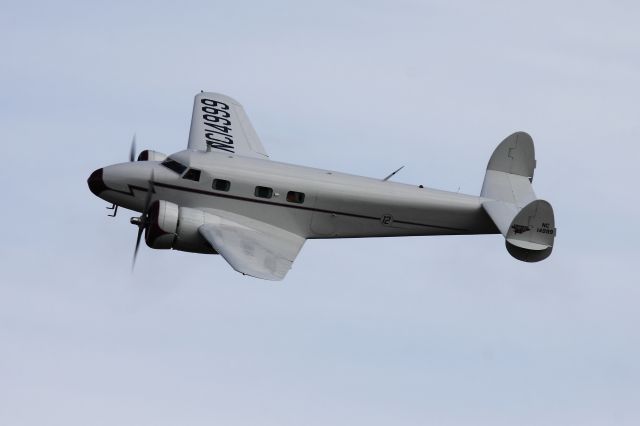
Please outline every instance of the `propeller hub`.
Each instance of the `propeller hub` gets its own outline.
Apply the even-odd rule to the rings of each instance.
[[[139,226],[144,226],[145,222],[143,218],[141,217],[134,217],[130,218],[130,223]]]

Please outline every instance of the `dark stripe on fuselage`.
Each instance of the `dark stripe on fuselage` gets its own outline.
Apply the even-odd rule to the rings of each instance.
[[[212,196],[256,203],[289,208],[304,210],[323,213],[340,215],[345,216],[380,221],[381,217],[375,217],[353,213],[341,212],[310,207],[300,205],[284,204],[263,200],[256,198],[248,198],[229,194],[214,192],[193,188],[188,188],[169,184],[159,183],[154,183],[155,186]],[[464,229],[425,224],[407,221],[403,221],[394,219],[394,223],[398,223],[410,225],[427,227],[446,230],[469,233],[469,231]]]
[[[310,211],[372,220],[380,221],[381,218],[353,213],[334,211],[299,205],[287,204],[278,203],[255,198],[249,198],[230,194],[208,191],[194,188],[190,188],[158,182],[153,182],[154,187],[162,187],[175,190],[194,193],[211,196],[269,205]],[[426,227],[445,230],[454,231],[461,233],[470,233],[465,229],[426,224],[408,221],[394,219],[393,223]],[[107,188],[109,190],[120,193],[125,195],[134,196],[133,189],[146,192],[149,189],[132,185],[128,185],[129,191],[124,191]]]

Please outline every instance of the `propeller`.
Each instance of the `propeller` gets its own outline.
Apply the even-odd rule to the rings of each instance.
[[[136,160],[135,156],[136,150],[136,134],[134,133],[131,144],[130,151],[130,162],[134,162]]]
[[[135,264],[141,240],[142,234],[145,229],[149,224],[149,211],[154,190],[154,172],[152,168],[150,179],[148,183],[148,187],[143,210],[141,216],[137,217],[132,217],[129,222],[138,226],[138,232],[133,256],[132,265],[132,271],[133,271]],[[136,144],[135,143],[135,136],[134,140],[132,145]]]

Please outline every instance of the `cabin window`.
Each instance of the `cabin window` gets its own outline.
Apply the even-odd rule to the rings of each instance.
[[[161,164],[166,167],[178,174],[182,174],[187,168],[186,166],[178,162],[171,158],[166,158]]]
[[[183,179],[187,179],[189,180],[196,181],[196,182],[200,180],[201,172],[201,170],[190,168],[182,177]]]
[[[289,202],[294,203],[302,204],[303,203],[305,198],[305,194],[300,192],[290,191],[287,194],[286,200]]]
[[[212,188],[219,191],[225,191],[225,192],[229,191],[230,187],[230,183],[228,180],[218,179],[214,179],[212,184]]]
[[[258,186],[255,189],[254,195],[257,197],[264,198],[271,198],[273,195],[273,189],[268,187]]]

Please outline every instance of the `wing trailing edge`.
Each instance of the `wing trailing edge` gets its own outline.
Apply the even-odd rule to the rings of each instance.
[[[286,276],[305,241],[303,237],[265,223],[247,218],[230,219],[207,213],[207,223],[199,227],[198,231],[225,260],[237,271],[243,274],[267,280],[277,281],[281,280]]]

